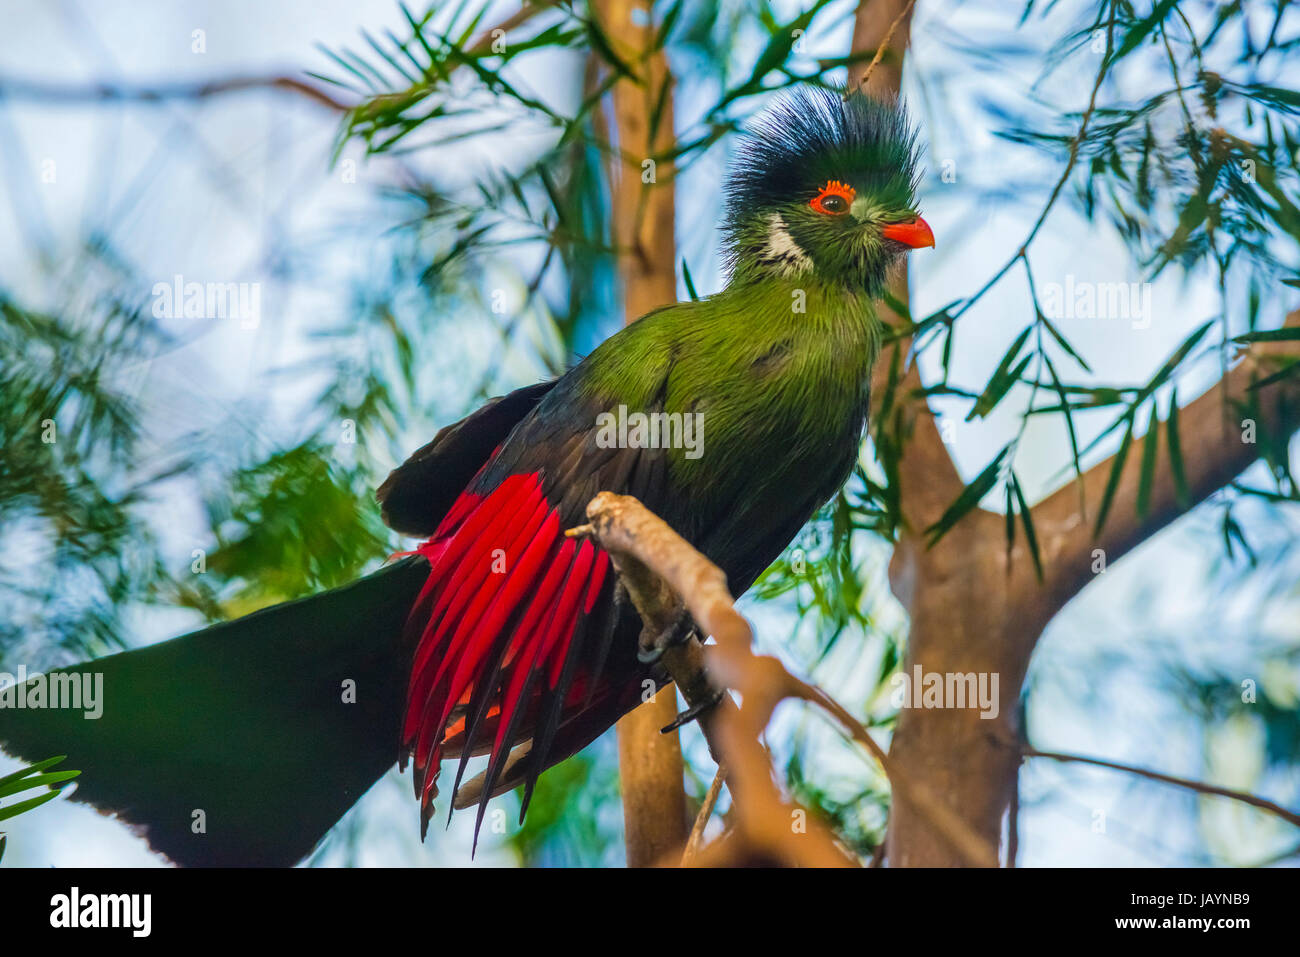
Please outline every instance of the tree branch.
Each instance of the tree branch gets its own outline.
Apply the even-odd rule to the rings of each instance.
[[[674,197],[670,167],[653,170],[648,183],[644,181],[641,161],[670,151],[674,137],[671,77],[662,48],[651,52],[655,31],[649,0],[599,0],[591,9],[616,54],[639,74],[640,83],[624,77],[612,89],[619,162],[610,163],[613,227],[627,323],[676,300]],[[676,694],[669,688],[619,721],[618,732],[628,866],[649,866],[682,847],[689,831],[678,733],[660,734],[676,715]],[[652,117],[658,115],[658,125],[652,128]]]
[[[1265,811],[1281,818],[1294,826],[1300,827],[1300,813],[1293,812],[1274,802],[1249,793],[1150,770],[1136,766],[1075,754],[1040,750],[1026,745],[1021,749],[1024,756],[1050,759],[1060,762],[1079,763],[1116,770],[1205,794],[1223,797],[1238,801]]]
[[[231,77],[190,83],[131,84],[113,83],[96,83],[80,85],[47,83],[14,78],[0,78],[0,97],[47,103],[74,103],[104,101],[162,102],[172,100],[197,100],[253,90],[276,90],[302,96],[333,111],[345,112],[355,105],[338,100],[322,87],[289,75]]]
[[[691,866],[697,860],[705,829],[720,796],[726,773],[725,765],[719,764],[714,777],[698,812],[682,856],[681,867]]]
[[[915,361],[911,361],[912,340],[908,336],[895,345],[908,360],[903,376],[895,387],[896,427],[904,438],[899,466],[902,513],[908,527],[918,533],[933,524],[960,493],[964,486],[925,399],[913,397],[924,387]],[[851,54],[863,54],[874,49],[875,57],[863,67],[851,85],[877,97],[893,97],[899,94],[905,52],[910,40],[913,0],[865,0],[857,7]],[[873,369],[871,393],[877,403],[888,387],[889,363],[887,355]],[[904,305],[909,299],[906,268],[891,282],[890,295]],[[882,302],[877,306],[897,324],[904,319]]]
[[[1084,512],[1076,482],[1062,487],[1030,510],[1040,538],[1048,578],[1040,595],[1026,597],[1053,613],[1093,579],[1093,551],[1100,548],[1107,566],[1226,484],[1258,459],[1260,446],[1243,440],[1243,423],[1234,419],[1230,402],[1246,398],[1251,383],[1273,369],[1268,363],[1280,357],[1300,357],[1300,343],[1283,341],[1253,344],[1225,378],[1178,412],[1187,501],[1180,501],[1166,441],[1159,446],[1147,509],[1142,514],[1136,509],[1142,470],[1142,455],[1130,450],[1113,497],[1110,513],[1098,535]],[[1300,379],[1291,378],[1259,390],[1261,421],[1255,423],[1257,433],[1288,435],[1300,427]],[[1087,470],[1082,477],[1083,500],[1095,507],[1103,495],[1115,461],[1113,456]],[[1300,327],[1300,309],[1287,316],[1286,327]]]
[[[277,90],[300,95],[335,112],[348,112],[365,100],[352,103],[338,99],[324,88],[291,75],[233,77],[186,83],[150,83],[134,84],[116,83],[60,84],[0,77],[0,98],[9,97],[47,103],[74,103],[92,101],[119,101],[160,102],[170,100],[195,100],[252,90]],[[498,35],[506,34],[557,4],[557,0],[535,0],[522,4],[519,10],[483,31],[466,52],[473,55],[489,52]],[[448,65],[448,70],[454,70],[464,64],[457,62]]]
[[[924,811],[970,863],[995,867],[997,854],[966,827],[955,814],[921,786],[905,779],[863,726],[825,692],[792,675],[777,658],[753,654],[751,627],[735,608],[722,571],[634,498],[602,492],[587,505],[589,524],[570,533],[593,536],[609,554],[649,634],[659,634],[671,626],[684,607],[701,631],[713,637],[716,645],[706,648],[694,640],[665,652],[662,661],[690,706],[703,706],[715,698],[715,683],[739,692],[745,705],[738,709],[728,696],[701,717],[701,726],[716,761],[725,768],[740,831],[748,843],[762,853],[791,864],[825,866],[853,863],[825,829],[783,798],[775,785],[770,758],[759,741],[778,703],[790,697],[815,704],[838,722],[847,735],[865,747],[881,764],[895,789]],[[794,821],[806,822],[806,833],[791,826]]]

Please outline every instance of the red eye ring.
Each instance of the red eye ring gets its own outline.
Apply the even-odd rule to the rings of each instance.
[[[817,196],[812,199],[809,204],[817,212],[829,215],[839,215],[847,212],[856,196],[855,190],[849,185],[836,180],[830,180],[822,187]]]

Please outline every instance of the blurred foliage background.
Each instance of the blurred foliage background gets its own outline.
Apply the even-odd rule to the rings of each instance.
[[[608,85],[627,70],[584,5],[475,2],[406,6],[385,1],[361,6],[133,5],[128,19],[151,36],[157,70],[107,11],[70,3],[31,18],[25,53],[11,36],[0,88],[9,259],[0,269],[0,517],[0,670],[44,668],[148,641],[351,580],[409,545],[380,524],[372,490],[408,452],[486,397],[557,373],[618,327],[618,292],[610,234]],[[1300,16],[1284,2],[921,0],[904,90],[929,146],[921,206],[941,237],[938,265],[916,264],[911,322],[919,363],[970,487],[947,524],[980,502],[1022,517],[1007,532],[1035,538],[1024,505],[1150,429],[1178,447],[1177,400],[1205,389],[1242,344],[1275,327],[1297,296]],[[1260,436],[1266,462],[1141,551],[1071,606],[1038,656],[1023,704],[1033,734],[1296,801],[1300,793],[1300,631],[1293,450],[1285,436]],[[715,250],[721,179],[745,120],[791,83],[843,83],[856,3],[673,0],[655,5],[656,36],[675,72],[676,147],[656,160],[677,165],[681,296],[710,293],[726,281]],[[884,575],[896,526],[896,442],[867,446],[855,477],[746,599],[764,644],[887,732],[905,625]],[[1028,862],[1247,863],[1294,860],[1297,835],[1245,811],[1074,767],[1035,767],[1022,775],[1023,846]],[[485,835],[487,864],[586,865],[621,862],[616,751],[609,736],[542,779],[526,824]],[[889,803],[886,781],[814,715],[783,712],[770,740],[796,796],[820,810],[865,858],[881,840]],[[467,863],[465,834],[419,847],[406,782],[391,775],[336,828],[311,863]],[[1042,288],[1078,264],[1085,241],[1102,277],[1154,282],[1163,309],[1157,330],[1117,350],[1116,329],[1055,321],[1042,309]],[[261,284],[260,322],[157,316],[155,286],[174,277]],[[257,81],[235,92],[200,88],[215,75],[270,77],[290,73],[324,95]],[[686,732],[692,795],[701,799],[713,771],[697,731]],[[1241,702],[1242,676],[1259,679],[1258,702]],[[1119,824],[1098,837],[1098,810]]]

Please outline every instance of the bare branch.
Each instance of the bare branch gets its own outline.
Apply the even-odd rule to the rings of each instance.
[[[253,90],[272,90],[288,92],[301,96],[337,112],[345,112],[357,104],[340,101],[322,87],[289,75],[232,77],[191,83],[132,84],[98,83],[76,85],[48,83],[14,78],[0,78],[0,97],[47,103],[74,103],[104,101],[160,102],[174,100],[197,100]]]
[[[348,112],[363,101],[346,102],[335,97],[325,88],[291,75],[233,77],[187,83],[112,83],[64,84],[0,77],[0,96],[45,103],[70,103],[104,101],[160,102],[170,100],[197,100],[252,90],[277,90],[300,95],[335,112]],[[522,4],[519,10],[483,31],[466,52],[474,56],[488,52],[499,35],[506,34],[557,4],[557,0],[535,0]],[[454,70],[463,64],[456,62],[448,65],[448,70]]]
[[[895,34],[904,19],[909,19],[915,0],[907,0],[906,4],[891,23],[882,40],[878,45],[875,54],[858,82],[859,87],[866,87],[873,73],[892,43]],[[901,62],[901,51],[899,57]]]
[[[1291,824],[1300,827],[1300,813],[1293,812],[1271,801],[1246,792],[1217,786],[1194,780],[1166,774],[1136,766],[1075,754],[1040,750],[1026,745],[1021,751],[1025,756],[1050,759],[1060,762],[1079,763],[1116,770],[1205,794],[1229,798],[1257,808],[1279,817]]]
[[[790,863],[823,866],[850,862],[819,822],[807,821],[807,834],[799,834],[790,826],[798,809],[781,797],[774,783],[770,758],[759,741],[777,704],[789,697],[814,703],[833,717],[851,738],[863,745],[883,766],[894,788],[924,812],[970,863],[996,867],[996,852],[971,832],[953,812],[922,787],[904,779],[860,722],[825,692],[792,675],[777,658],[753,654],[751,627],[735,608],[722,571],[634,498],[602,492],[587,505],[590,524],[574,532],[593,535],[610,556],[647,629],[655,635],[673,623],[683,605],[702,632],[712,636],[717,646],[706,649],[693,641],[665,652],[663,662],[689,704],[696,706],[712,700],[714,681],[739,692],[745,705],[738,709],[728,697],[701,718],[702,729],[730,784],[741,831],[755,847]]]
[[[655,27],[648,0],[599,0],[591,9],[616,54],[637,72],[638,79],[623,78],[611,88],[618,161],[606,164],[612,200],[612,221],[627,323],[676,300],[674,197],[670,164],[664,162],[647,184],[642,180],[642,161],[669,151],[674,141],[672,81],[663,49],[653,50]],[[625,716],[617,725],[628,866],[649,866],[682,846],[687,837],[688,824],[679,735],[659,733],[676,714],[676,696],[670,689]],[[589,63],[587,83],[598,83],[600,65]]]
[[[725,765],[720,763],[697,815],[682,856],[681,867],[691,866],[697,861],[705,829],[720,796],[726,773]]]

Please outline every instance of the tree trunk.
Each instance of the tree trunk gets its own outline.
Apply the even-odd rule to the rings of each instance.
[[[672,147],[674,136],[671,86],[665,93],[656,129],[650,126],[661,91],[672,82],[662,50],[646,55],[655,35],[649,0],[600,0],[593,11],[619,57],[642,72],[642,86],[623,79],[613,87],[615,141],[623,160],[613,171],[613,223],[624,295],[625,319],[629,323],[653,309],[676,302],[674,208],[671,170],[666,163],[656,168],[651,157]],[[684,768],[678,733],[659,733],[676,715],[677,695],[670,687],[622,719],[617,726],[628,867],[650,866],[684,846],[689,833],[683,781]]]

